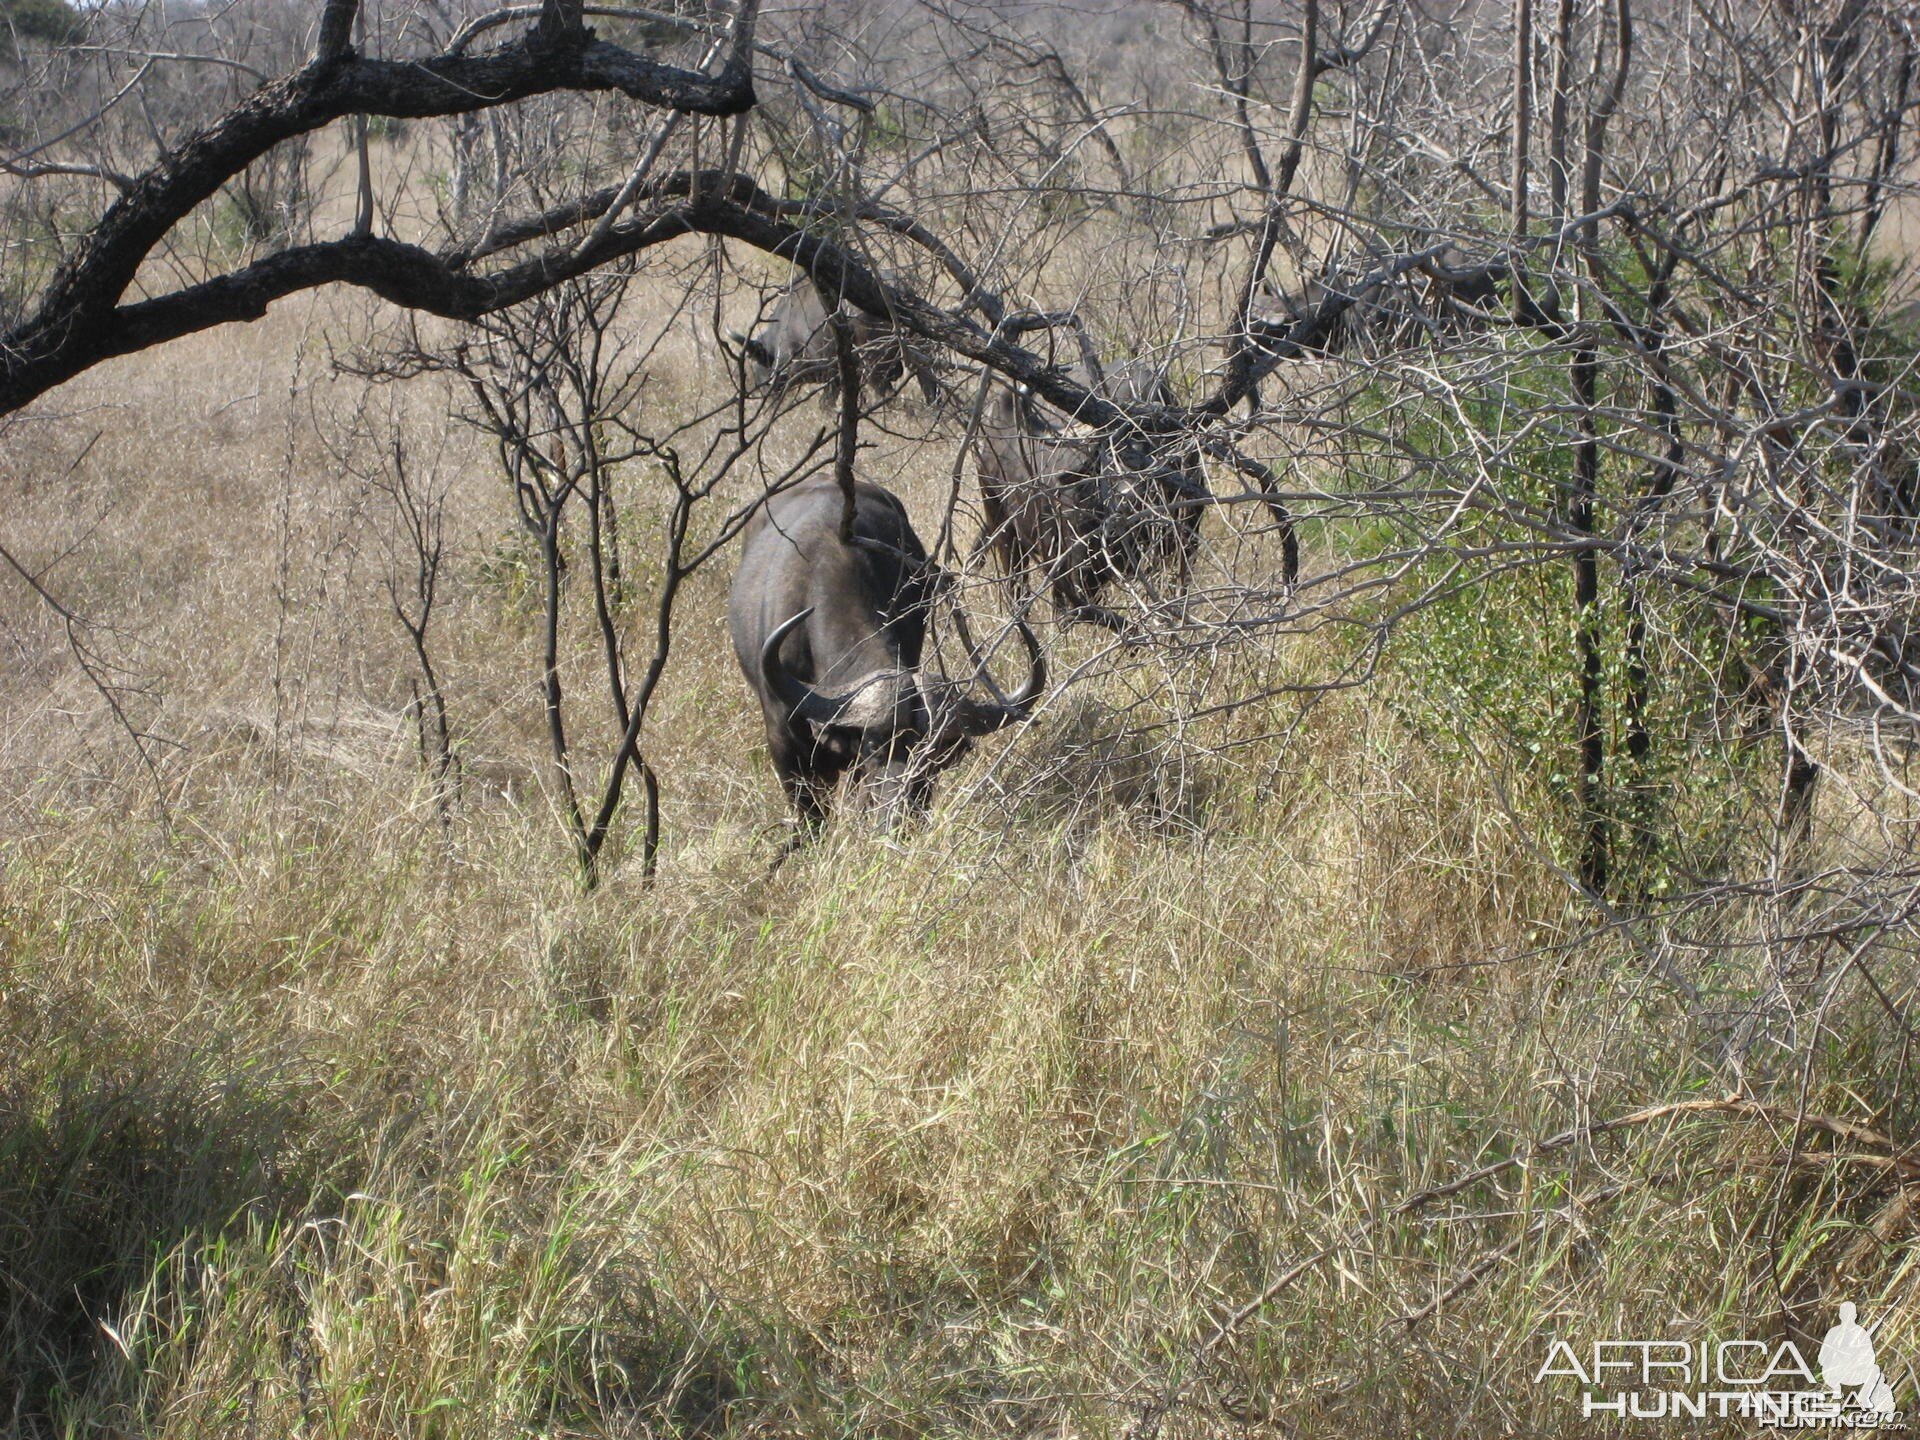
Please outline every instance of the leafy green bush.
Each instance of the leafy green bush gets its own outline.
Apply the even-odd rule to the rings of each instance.
[[[56,46],[74,43],[81,39],[85,26],[84,17],[63,0],[0,0],[0,54],[17,54],[20,40],[33,40]]]
[[[1358,458],[1346,482],[1356,490],[1405,488],[1406,456],[1426,457],[1444,472],[1484,472],[1470,503],[1445,515],[1392,509],[1352,527],[1344,545],[1356,557],[1424,552],[1392,600],[1389,703],[1410,736],[1449,769],[1493,765],[1517,814],[1530,820],[1559,863],[1576,869],[1587,820],[1580,791],[1581,624],[1565,519],[1574,483],[1575,437],[1566,423],[1521,424],[1523,416],[1567,414],[1573,405],[1564,358],[1545,354],[1536,360],[1512,358],[1484,385],[1466,368],[1449,379],[1450,403],[1395,416],[1385,389],[1360,401],[1381,407],[1361,427],[1396,436],[1390,451]],[[1611,553],[1601,565],[1599,613],[1593,618],[1601,649],[1600,721],[1605,757],[1599,804],[1612,832],[1616,893],[1651,897],[1667,893],[1679,877],[1723,871],[1777,772],[1778,754],[1727,722],[1769,637],[1729,621],[1722,608],[1694,591],[1632,578]],[[1598,536],[1616,540],[1649,482],[1645,467],[1609,453],[1602,460],[1596,499]]]

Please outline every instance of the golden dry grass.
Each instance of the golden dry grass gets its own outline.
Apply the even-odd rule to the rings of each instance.
[[[849,823],[766,879],[782,809],[721,626],[725,565],[697,577],[649,748],[668,788],[661,879],[645,886],[627,865],[583,896],[543,792],[530,620],[499,579],[509,508],[482,448],[425,394],[400,423],[455,476],[452,577],[435,633],[471,784],[444,830],[412,756],[402,641],[377,586],[376,519],[315,438],[359,393],[327,372],[325,338],[361,324],[358,299],[329,295],[90,374],[8,437],[5,543],[47,575],[150,692],[132,713],[166,736],[167,816],[46,614],[9,582],[0,710],[0,1318],[0,1431],[26,1435],[1119,1435],[1175,1393],[1162,1434],[1435,1435],[1586,1433],[1569,1391],[1532,1383],[1550,1337],[1774,1335],[1857,1298],[1887,1353],[1920,1357],[1916,1248],[1876,1171],[1842,1162],[1786,1171],[1767,1127],[1705,1116],[1594,1139],[1402,1217],[1394,1204],[1567,1126],[1724,1088],[1742,1020],[1776,989],[1760,918],[1726,907],[1719,953],[1656,934],[1704,995],[1691,1008],[1634,946],[1574,903],[1488,771],[1442,764],[1373,691],[1237,713],[1178,753],[1119,755],[1100,718],[1138,678],[1088,684],[952,777],[928,828],[885,840]],[[1911,1057],[1891,1058],[1885,1016],[1849,988],[1826,1014],[1805,1105],[1838,1114],[1911,1115]],[[953,444],[889,443],[871,463],[925,515],[948,481]],[[715,362],[682,341],[662,352],[662,404],[694,394]],[[1326,1245],[1333,1252],[1209,1349],[1218,1321]],[[1793,1082],[1795,1061],[1760,1044],[1746,1062],[1756,1087]],[[590,697],[592,659],[580,645],[567,678]],[[1178,759],[1187,792],[1169,809],[1164,768]],[[1239,661],[1283,673],[1299,653]]]

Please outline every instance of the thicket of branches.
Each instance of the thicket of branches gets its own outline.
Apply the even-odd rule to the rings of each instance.
[[[1410,1331],[1485,1282],[1545,1230],[1632,1195],[1636,1174],[1467,1217],[1496,1239],[1449,1270],[1426,1235],[1381,1236],[1484,1185],[1534,1188],[1529,1165],[1687,1115],[1770,1128],[1781,1187],[1764,1226],[1780,1313],[1791,1320],[1789,1180],[1834,1160],[1818,1217],[1864,1218],[1848,1254],[1911,1229],[1920,650],[1920,425],[1915,404],[1915,16],[1899,0],[1142,0],[1085,10],[988,0],[853,0],[762,15],[750,0],[654,7],[582,1],[60,6],[0,7],[0,439],[30,447],[87,369],[336,285],[379,297],[377,334],[329,338],[365,403],[317,427],[384,527],[376,561],[437,822],[471,804],[459,701],[444,682],[447,474],[403,435],[397,398],[437,383],[491,454],[530,644],[523,661],[568,854],[589,884],[623,863],[650,875],[663,852],[656,698],[689,633],[691,595],[770,493],[916,445],[914,516],[957,616],[1029,615],[1055,652],[1054,749],[953,797],[1015,827],[1063,791],[1126,790],[1162,829],[1223,827],[1194,776],[1284,738],[1308,707],[1352,694],[1483,797],[1633,980],[1665,991],[1649,1025],[1684,1016],[1687,1097],[1588,1114],[1586,1076],[1552,1094],[1577,1114],[1508,1146],[1497,1115],[1438,1120],[1430,1156],[1483,1145],[1484,1161],[1389,1193],[1390,1155],[1322,1247],[1281,1258],[1236,1218],[1181,1300],[1203,1331],[1174,1338],[1153,1313],[1121,1403],[1149,1436],[1223,1368],[1278,1298],[1345,1254],[1415,1255],[1432,1301],[1398,1315]],[[997,573],[974,458],[997,386],[1012,384],[1048,439],[1190,465],[1205,481],[1197,546],[1176,563],[1109,566],[1095,604],[1070,609]],[[172,773],[104,616],[80,614],[51,563],[11,545],[0,520],[0,564],[47,617],[165,798]],[[795,385],[757,386],[749,336],[808,286],[833,318],[830,353]],[[941,626],[943,659],[971,674],[991,631]],[[1167,1150],[1165,1194],[1186,1193],[1185,1146],[1217,1143],[1205,1116]],[[1303,1172],[1334,1154],[1292,1149],[1286,1103],[1259,1113]],[[1606,997],[1609,1041],[1643,1023],[1622,987]],[[1872,1125],[1819,1113],[1816,1092],[1857,1103]],[[1166,1136],[1113,1152],[1125,1176]],[[1248,806],[1295,803],[1250,781]],[[1691,1170],[1652,1183],[1690,1195]]]
[[[261,313],[279,297],[333,283],[473,328],[358,362],[387,378],[436,368],[464,375],[561,587],[560,516],[594,527],[590,580],[602,615],[621,587],[599,537],[634,547],[600,474],[646,454],[687,498],[750,457],[768,490],[855,455],[862,425],[891,423],[873,391],[776,463],[757,444],[793,396],[749,395],[745,379],[682,414],[554,378],[608,332],[554,318],[593,301],[595,276],[672,263],[721,350],[726,300],[755,251],[936,355],[949,397],[929,443],[965,447],[989,376],[1023,384],[1067,421],[1202,455],[1215,517],[1186,577],[1140,575],[1115,602],[1125,621],[1089,674],[1137,669],[1172,683],[1128,722],[1163,735],[1220,649],[1322,631],[1311,672],[1277,687],[1305,695],[1364,684],[1398,652],[1408,723],[1530,788],[1553,864],[1602,906],[1640,906],[1730,882],[1832,888],[1836,927],[1905,923],[1912,895],[1906,831],[1859,876],[1815,879],[1795,859],[1833,774],[1885,825],[1904,823],[1920,661],[1912,631],[1920,483],[1900,206],[1912,190],[1915,25],[1903,6],[1858,0],[1523,0],[1446,7],[1211,0],[1120,7],[1075,30],[1049,10],[941,3],[849,4],[761,22],[753,6],[667,11],[564,0],[496,10],[333,1],[315,18],[296,8],[105,7],[18,34],[4,89],[7,255],[0,405],[14,412],[100,360]],[[626,731],[603,805],[570,802],[577,851],[591,867],[638,743],[622,660],[609,640],[610,699]],[[1091,381],[1099,367],[1143,356],[1170,379],[1172,397],[1116,403]],[[962,564],[976,502],[960,482],[940,527],[943,559]],[[1270,697],[1267,681],[1203,702],[1215,714]]]

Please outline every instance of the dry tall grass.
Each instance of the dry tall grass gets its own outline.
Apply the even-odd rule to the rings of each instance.
[[[78,612],[120,627],[89,640],[148,687],[124,698],[135,723],[186,743],[159,753],[167,812],[48,615],[15,583],[0,591],[9,656],[0,692],[0,1430],[12,1435],[1108,1435],[1157,1423],[1165,1435],[1601,1434],[1564,1383],[1534,1384],[1549,1339],[1816,1334],[1843,1295],[1876,1320],[1883,1355],[1920,1358],[1919,1250],[1883,1151],[1738,1115],[1690,1112],[1575,1143],[1399,1214],[1395,1206],[1569,1127],[1722,1091],[1742,1071],[1756,1098],[1912,1131],[1912,1054],[1858,977],[1781,973],[1765,941],[1796,923],[1727,901],[1711,920],[1615,931],[1568,895],[1499,767],[1444,764],[1395,714],[1395,680],[1315,705],[1269,701],[1199,737],[1173,798],[1155,759],[1113,755],[1099,717],[1124,694],[1083,686],[953,777],[928,828],[884,840],[851,823],[764,879],[782,808],[721,625],[724,566],[697,579],[651,746],[667,787],[666,852],[651,888],[626,868],[583,897],[542,791],[530,621],[514,600],[507,503],[479,446],[426,397],[403,422],[454,478],[456,560],[436,632],[470,784],[443,828],[404,720],[406,653],[375,581],[377,516],[325,461],[312,426],[355,402],[327,371],[323,333],[359,301],[326,297],[93,374],[13,437],[3,465],[7,544],[47,574]],[[944,491],[953,448],[893,443],[872,462],[921,509]],[[1754,1018],[1811,983],[1834,988],[1807,1034]],[[1879,854],[1902,842],[1853,824],[1842,785],[1823,830]],[[1330,1252],[1221,1334],[1220,1324],[1325,1246]],[[702,384],[690,345],[662,386]]]

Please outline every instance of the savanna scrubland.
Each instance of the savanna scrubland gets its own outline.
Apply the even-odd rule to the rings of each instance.
[[[1905,212],[1915,111],[1912,20],[1897,7],[1710,4],[948,6],[901,1],[759,13],[758,108],[729,120],[564,90],[464,117],[348,120],[276,146],[164,232],[126,302],[281,263],[363,228],[470,268],[698,209],[659,175],[753,174],[741,213],[832,244],[813,274],[886,285],[944,395],[859,393],[854,468],[897,492],[955,585],[934,629],[956,673],[955,606],[1019,669],[999,620],[1024,607],[1048,650],[1047,699],[943,776],[929,816],[889,827],[854,804],[772,870],[792,827],[724,627],[733,533],[768,490],[835,469],[844,404],[752,389],[738,342],[795,273],[784,258],[695,219],[492,314],[412,314],[352,285],[294,286],[263,315],[88,365],[0,423],[0,1428],[8,1435],[1398,1435],[1748,1433],[1751,1423],[1582,1420],[1575,1383],[1535,1379],[1554,1339],[1796,1340],[1811,1358],[1841,1299],[1859,1303],[1901,1407],[1920,1407],[1914,1022],[1916,434]],[[0,316],[29,385],[36,308],[128,175],[315,48],[302,7],[51,12],[8,5]],[[1078,406],[1085,354],[1151,359],[1174,402],[1081,419],[1200,449],[1212,497],[1192,559],[1109,586],[1113,625],[1077,623],[1005,584],[986,554],[971,447],[987,370]],[[532,11],[459,38],[477,9],[368,4],[359,47],[391,56],[521,44]],[[692,68],[723,53],[736,12],[597,18],[604,36]],[[633,773],[585,854],[625,706],[659,806]],[[601,210],[507,235],[589,192]]]

